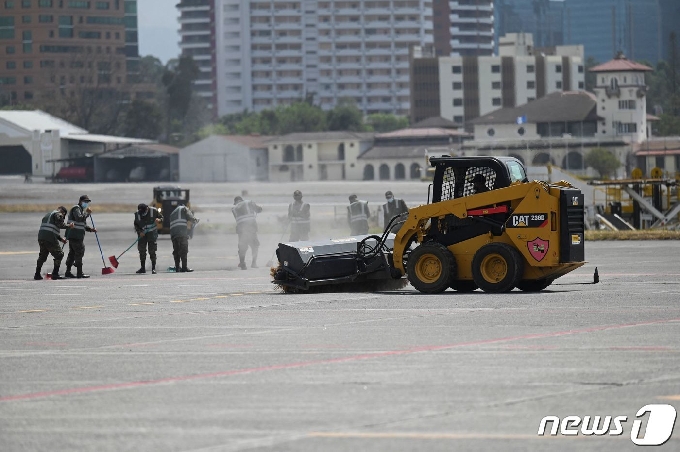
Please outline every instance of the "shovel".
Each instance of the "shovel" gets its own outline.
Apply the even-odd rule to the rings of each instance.
[[[111,264],[114,268],[118,268],[119,264],[118,258],[119,259],[128,251],[139,241],[139,236],[129,247],[118,256],[111,256],[108,258]]]
[[[112,274],[115,270],[112,268],[106,266],[104,259],[103,253],[98,236],[97,232],[95,230],[95,234],[100,251],[101,256],[104,266],[102,269],[102,275]],[[94,229],[96,230],[96,227],[93,220],[92,216],[90,216],[90,219]]]

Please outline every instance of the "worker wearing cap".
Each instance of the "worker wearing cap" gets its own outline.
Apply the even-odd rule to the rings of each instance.
[[[474,190],[474,194],[482,193],[487,191],[488,193],[489,189],[486,184],[486,180],[485,176],[479,173],[474,176],[472,181]]]
[[[248,248],[251,247],[252,257],[251,268],[257,268],[257,257],[260,243],[259,242],[257,232],[258,231],[256,219],[256,215],[262,211],[262,208],[250,200],[245,200],[240,196],[234,197],[234,205],[232,208],[232,212],[236,221],[236,231],[238,235],[238,244],[239,266],[242,270],[247,269],[245,262],[245,258]]]
[[[74,228],[74,224],[65,222],[67,210],[64,206],[60,206],[55,210],[45,215],[42,220],[38,235],[38,239],[40,250],[34,277],[35,280],[43,280],[41,273],[43,264],[47,261],[48,254],[51,254],[54,260],[54,265],[52,273],[52,280],[65,279],[59,275],[59,269],[64,256],[62,248],[58,242],[67,243],[67,239],[60,236],[60,229]]]
[[[347,209],[347,217],[350,228],[350,235],[364,235],[368,234],[369,228],[368,220],[370,216],[370,212],[368,206],[368,202],[360,200],[358,200],[357,195],[353,194],[349,196],[349,202],[350,204]]]
[[[184,205],[179,205],[170,215],[170,233],[173,246],[173,254],[176,272],[193,272],[193,269],[188,268],[187,262],[188,254],[189,222],[191,222],[192,227],[200,221],[196,219],[190,209]],[[180,260],[182,265],[180,266]]]
[[[382,206],[383,210],[384,227],[388,227],[387,226],[394,216],[400,215],[408,212],[408,208],[403,199],[396,199],[391,191],[386,191],[385,196],[387,202]],[[395,233],[399,230],[401,226],[401,222],[396,222],[392,227],[390,232]]]
[[[296,190],[293,195],[294,201],[293,203],[289,204],[288,213],[288,217],[290,224],[290,242],[305,241],[309,240],[310,224],[310,205],[307,203],[302,201],[302,194],[300,190]]]
[[[74,224],[74,228],[66,231],[66,237],[69,242],[69,252],[66,261],[66,271],[64,276],[70,278],[89,278],[90,276],[83,273],[82,267],[85,250],[84,240],[85,236],[85,232],[96,232],[96,229],[89,227],[86,222],[91,212],[89,205],[91,201],[87,195],[82,195],[79,199],[78,203],[71,208],[68,214],[68,222]],[[70,270],[74,264],[77,270],[77,275],[74,275]]]
[[[139,252],[141,265],[140,269],[136,273],[141,274],[146,273],[145,263],[147,247],[152,266],[152,274],[156,274],[156,261],[157,239],[158,235],[157,224],[162,223],[163,217],[159,210],[142,203],[141,202],[135,215],[134,226],[139,238],[137,247]]]

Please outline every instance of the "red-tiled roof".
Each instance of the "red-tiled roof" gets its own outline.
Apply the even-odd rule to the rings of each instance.
[[[606,72],[641,71],[643,72],[648,71],[654,71],[651,67],[628,60],[624,55],[617,55],[617,58],[589,69],[590,72]]]
[[[376,135],[376,138],[405,138],[422,137],[445,136],[468,136],[468,134],[461,130],[457,130],[441,128],[407,128]]]

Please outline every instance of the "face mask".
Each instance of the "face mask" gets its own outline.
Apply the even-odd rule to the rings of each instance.
[[[298,196],[294,197],[294,200],[297,201],[301,201],[302,197],[296,197]]]
[[[388,197],[386,198],[388,202],[393,202],[394,200],[394,198],[392,197]]]
[[[87,202],[82,202],[81,204],[82,208],[87,208],[89,205],[89,203]]]

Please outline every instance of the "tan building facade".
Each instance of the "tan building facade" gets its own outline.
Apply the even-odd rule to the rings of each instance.
[[[100,93],[134,91],[129,84],[134,82],[139,70],[136,0],[2,0],[0,4],[0,98],[0,105],[32,104],[58,94],[72,99],[89,90],[97,89]]]

